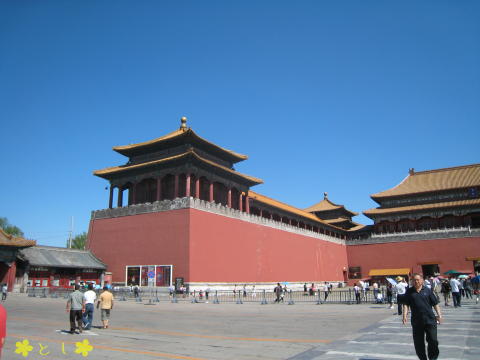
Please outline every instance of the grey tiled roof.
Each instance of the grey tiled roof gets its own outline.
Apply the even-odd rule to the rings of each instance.
[[[29,262],[31,266],[59,267],[68,268],[81,268],[106,269],[106,265],[99,260],[88,250],[83,250],[64,248],[45,246],[35,246],[20,250],[22,257]]]

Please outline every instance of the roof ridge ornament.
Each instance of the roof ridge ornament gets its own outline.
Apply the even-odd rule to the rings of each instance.
[[[186,121],[187,123],[187,118],[185,117],[181,117],[180,121],[181,120],[180,130],[185,131],[187,130]]]
[[[324,200],[328,200],[328,193],[326,192],[324,192]]]
[[[415,169],[414,168],[410,168],[409,171],[409,175],[414,175],[415,173]]]

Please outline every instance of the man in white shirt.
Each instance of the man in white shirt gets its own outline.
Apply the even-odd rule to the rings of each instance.
[[[397,311],[398,315],[402,315],[403,297],[405,295],[408,285],[402,277],[398,276],[396,279],[397,283],[395,286],[395,290],[397,295]]]
[[[460,288],[461,284],[460,283],[457,279],[452,276],[450,280],[450,283],[453,301],[454,303],[454,307],[461,307],[461,301]]]
[[[90,282],[90,284],[88,284],[88,290],[84,293],[85,307],[85,311],[83,315],[83,319],[84,327],[85,330],[90,330],[93,322],[94,305],[97,297],[95,292],[93,290],[93,286]]]

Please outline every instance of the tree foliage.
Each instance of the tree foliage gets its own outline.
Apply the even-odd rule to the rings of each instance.
[[[23,237],[24,235],[23,231],[18,227],[9,223],[8,219],[4,217],[0,217],[0,228],[2,228],[5,232],[5,233],[18,237]]]
[[[72,240],[71,243],[71,248],[80,249],[85,249],[87,237],[87,233],[85,232],[75,236]]]

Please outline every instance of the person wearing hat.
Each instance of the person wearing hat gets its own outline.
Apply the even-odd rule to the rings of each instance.
[[[403,277],[399,276],[398,275],[396,279],[397,283],[395,286],[395,290],[397,295],[397,311],[398,315],[402,315],[402,306],[403,302],[402,300],[404,295],[405,295],[408,285],[405,281]]]

